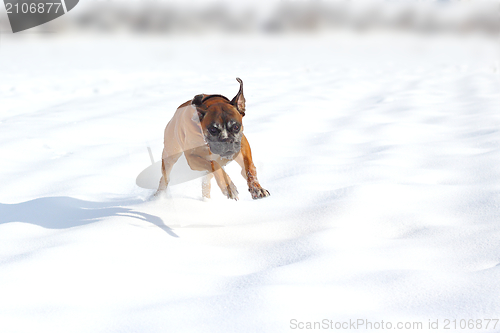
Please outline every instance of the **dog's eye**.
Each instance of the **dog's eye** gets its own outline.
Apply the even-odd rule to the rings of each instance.
[[[240,126],[236,124],[232,126],[232,131],[234,132],[238,132],[240,130]]]
[[[215,135],[217,135],[219,133],[219,129],[216,128],[216,127],[213,127],[209,128],[209,130],[210,134]]]

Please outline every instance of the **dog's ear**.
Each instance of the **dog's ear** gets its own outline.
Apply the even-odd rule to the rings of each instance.
[[[236,107],[240,114],[243,116],[245,115],[245,99],[243,93],[243,83],[241,79],[240,78],[236,78],[236,80],[240,83],[240,87],[238,92],[236,96],[231,100],[230,104],[231,104]]]
[[[202,94],[198,94],[200,95],[196,95],[192,100],[192,104],[198,107],[199,106],[203,103],[202,102],[204,95]]]
[[[203,106],[202,105],[202,101],[204,97],[203,93],[198,95],[196,95],[192,100],[192,105],[194,105],[197,111],[198,117],[200,122],[202,121],[207,111],[205,107]]]

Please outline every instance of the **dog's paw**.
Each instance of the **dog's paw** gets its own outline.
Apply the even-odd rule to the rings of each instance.
[[[249,192],[251,193],[252,197],[252,199],[258,199],[270,196],[270,192],[265,189],[260,187],[256,187],[254,188],[249,188]]]
[[[223,190],[223,194],[226,195],[228,199],[231,199],[238,200],[238,192],[236,187],[232,181],[228,184],[225,190],[224,192]]]
[[[151,196],[154,198],[159,198],[165,194],[166,190],[167,189],[159,189]]]

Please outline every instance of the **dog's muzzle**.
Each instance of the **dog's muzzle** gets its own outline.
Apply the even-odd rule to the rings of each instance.
[[[220,155],[222,157],[230,157],[239,152],[241,148],[241,141],[227,142],[212,141],[208,141],[209,146],[212,153]]]

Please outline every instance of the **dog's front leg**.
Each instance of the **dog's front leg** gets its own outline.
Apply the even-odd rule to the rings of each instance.
[[[245,136],[243,135],[240,154],[236,158],[237,163],[242,167],[242,175],[247,181],[248,187],[253,199],[257,199],[265,197],[270,196],[270,192],[263,188],[258,181],[256,169],[253,163],[250,146]]]
[[[235,186],[227,174],[217,162],[207,160],[207,159],[197,154],[193,151],[185,152],[186,159],[191,169],[199,171],[203,171],[205,170],[212,173],[215,177],[216,181],[222,192],[225,195],[230,199],[238,200],[238,192]]]
[[[211,187],[211,181],[213,177],[213,173],[209,172],[207,172],[207,174],[203,177],[202,184],[202,197],[205,199],[210,199]]]

